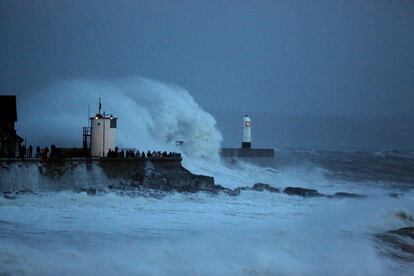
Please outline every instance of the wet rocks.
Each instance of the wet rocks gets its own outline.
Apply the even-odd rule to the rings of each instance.
[[[340,198],[353,198],[357,199],[361,198],[365,198],[366,196],[364,195],[352,193],[342,192],[338,192],[332,195],[326,195],[318,192],[317,190],[298,187],[288,187],[284,189],[284,193],[289,195],[293,195],[305,197],[320,197],[335,198],[339,199]]]
[[[7,199],[13,199],[11,200],[18,199],[16,198],[20,195],[23,195],[34,194],[34,192],[28,189],[20,189],[22,190],[14,191],[4,191],[3,193],[3,197]]]
[[[246,186],[241,186],[243,187],[238,187],[235,189],[233,190],[238,194],[240,194],[241,191],[248,191],[252,190],[252,187]]]
[[[414,221],[413,217],[410,215],[403,211],[400,211],[395,213],[395,216],[403,221],[403,222],[408,223],[413,223]]]
[[[231,192],[230,195],[239,195],[241,191],[254,191],[263,192],[280,193],[280,189],[279,189],[268,184],[261,183],[257,183],[252,186],[253,187],[246,186],[238,187]]]
[[[414,243],[414,227],[405,227],[396,230],[392,230],[387,233],[389,233],[397,235],[404,237],[408,237],[412,239]],[[411,252],[414,254],[414,250]],[[412,248],[414,249],[414,247]]]
[[[384,246],[388,249],[386,254],[391,257],[403,260],[403,261],[412,262],[414,261],[414,227],[406,227],[395,230],[392,230],[385,233],[375,235],[380,242]]]
[[[141,187],[145,189],[149,189],[156,190],[172,192],[186,192],[190,193],[201,192],[209,192],[216,193],[224,189],[222,186],[218,187],[214,183],[214,179],[211,177],[198,175],[188,174],[183,172],[181,175],[166,174],[162,175],[158,175],[144,178],[144,182],[138,183],[138,187]]]
[[[268,184],[260,183],[255,183],[251,189],[255,191],[259,191],[261,192],[265,191],[273,193],[279,193],[280,191],[280,189],[273,187]]]
[[[240,195],[240,190],[237,188],[233,190],[233,189],[226,188],[220,185],[215,185],[216,192],[215,190],[214,194],[215,193],[221,192],[226,194],[230,196],[236,196]]]
[[[81,189],[82,192],[86,192],[86,194],[91,196],[96,195],[97,191],[95,188],[88,188],[86,189]]]
[[[34,194],[34,192],[32,190],[28,189],[24,189],[17,191],[13,194],[19,195]]]
[[[322,194],[321,194],[316,190],[312,189],[308,189],[299,187],[288,187],[283,190],[284,194],[293,195],[305,197],[320,197],[324,195]]]
[[[141,188],[143,187],[135,187],[123,185],[119,185],[117,186],[113,185],[109,185],[108,187],[109,191],[113,192],[120,196],[137,197],[145,197],[149,198],[161,199],[166,196],[168,192],[156,190],[146,189]]]
[[[333,195],[329,195],[326,197],[331,198],[365,198],[366,196],[364,195],[352,193],[342,192],[338,192]]]
[[[128,186],[138,188],[142,190],[150,190],[166,192],[182,192],[186,193],[203,192],[217,193],[225,188],[215,185],[214,178],[207,176],[193,174],[182,166],[180,161],[175,160],[171,161],[166,160],[148,161],[143,162],[139,160],[134,161],[118,160],[102,162],[100,164],[105,174],[114,186]]]
[[[6,192],[3,192],[3,196],[5,199],[9,199],[12,200],[17,199],[17,196],[14,195],[14,193],[8,191],[4,191]]]
[[[307,198],[310,197],[316,197],[339,198],[364,198],[365,195],[343,192],[338,192],[332,195],[327,195],[319,193],[316,189],[310,189],[299,187],[286,187],[283,191],[283,193],[292,196],[299,196]],[[281,189],[272,186],[268,184],[262,183],[255,183],[252,187],[246,186],[239,187],[233,190],[233,194],[232,192],[231,195],[238,195],[242,191],[256,191],[261,192],[282,193]]]
[[[124,187],[136,189],[133,191],[162,193],[169,192],[177,192],[188,193],[205,192],[215,194],[222,193],[232,196],[237,196],[243,191],[267,192],[272,193],[283,193],[290,196],[299,196],[307,198],[314,197],[343,198],[362,198],[364,195],[343,192],[339,192],[332,195],[323,195],[316,190],[299,187],[287,187],[283,190],[266,183],[256,183],[252,186],[244,186],[234,189],[230,189],[216,184],[213,177],[193,174],[183,167],[180,160],[162,160],[120,159],[81,159],[77,160],[57,160],[49,162],[34,162],[28,163],[14,162],[18,165],[24,164],[28,168],[25,172],[29,176],[28,172],[39,171],[39,175],[34,183],[25,180],[30,178],[26,176],[23,182],[10,183],[4,179],[17,173],[16,171],[2,170],[6,177],[0,178],[0,188],[4,191],[12,191],[3,195],[6,199],[14,199],[19,195],[32,193],[23,187],[35,187],[51,189],[55,191],[70,190],[77,192],[83,192],[91,196],[104,192],[112,187]],[[79,175],[78,170],[86,172]]]

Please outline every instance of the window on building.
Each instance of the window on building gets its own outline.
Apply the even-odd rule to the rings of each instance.
[[[117,126],[117,120],[118,119],[114,118],[110,120],[110,128],[116,128]]]

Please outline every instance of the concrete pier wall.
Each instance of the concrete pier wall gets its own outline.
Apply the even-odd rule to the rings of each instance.
[[[192,174],[181,165],[181,158],[168,158],[164,159],[142,158],[105,159],[93,158],[78,158],[76,159],[50,160],[28,159],[23,161],[16,159],[0,160],[0,190],[4,192],[8,191],[12,192],[27,189],[35,192],[40,191],[50,191],[77,190],[91,188],[99,188],[103,189],[116,186],[127,186],[145,189],[154,189],[168,191],[208,191],[215,188],[214,179],[211,177]]]
[[[228,158],[274,158],[274,149],[268,148],[222,148],[221,151],[221,157]]]

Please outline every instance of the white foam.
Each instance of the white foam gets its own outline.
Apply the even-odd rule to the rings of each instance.
[[[213,175],[219,184],[232,188],[264,181],[277,187],[296,186],[315,188],[322,192],[331,193],[345,190],[369,195],[367,199],[337,199],[317,198],[307,199],[283,194],[244,192],[238,197],[222,195],[195,194],[191,195],[171,194],[162,199],[138,197],[124,197],[111,193],[91,197],[83,193],[66,192],[21,196],[16,200],[0,199],[0,273],[27,274],[107,274],[194,275],[388,275],[394,273],[410,273],[409,267],[380,255],[372,235],[407,225],[411,222],[403,221],[394,214],[401,211],[414,215],[414,197],[412,192],[399,199],[389,198],[385,189],[325,179],[323,170],[316,168],[296,168],[277,170],[244,163],[229,165],[220,162],[218,158],[221,136],[211,115],[202,110],[186,91],[177,87],[139,78],[109,81],[70,81],[55,83],[24,103],[22,120],[33,126],[26,134],[34,139],[28,143],[43,142],[54,143],[54,137],[45,137],[49,134],[57,133],[61,142],[65,140],[71,145],[80,138],[82,122],[86,123],[86,106],[102,96],[105,110],[119,116],[119,134],[121,146],[147,150],[175,150],[174,140],[183,140],[184,165],[195,173]],[[79,170],[79,178],[85,173]]]
[[[172,194],[162,199],[123,197],[111,193],[91,197],[83,193],[62,192],[23,196],[14,201],[1,198],[0,226],[2,239],[0,239],[0,272],[32,274],[124,274],[181,275],[185,274],[212,275],[265,275],[284,274],[387,275],[400,270],[407,274],[410,268],[380,255],[371,235],[407,225],[394,214],[402,208],[413,215],[412,199],[371,198],[364,200],[332,200],[319,198],[306,200],[281,194],[246,192],[237,197],[223,195],[213,196],[205,194],[184,195]]]

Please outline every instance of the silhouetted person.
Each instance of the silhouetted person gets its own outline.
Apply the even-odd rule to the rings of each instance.
[[[141,157],[142,158],[146,158],[145,152],[142,152]]]
[[[150,151],[148,149],[147,156],[147,157],[151,157],[152,156]]]
[[[120,158],[124,158],[125,157],[124,153],[125,155],[124,150],[121,150],[120,154]]]
[[[41,150],[39,146],[37,146],[36,149],[36,158],[39,158],[41,153]]]
[[[33,148],[31,144],[28,149],[28,157],[31,158],[34,156],[32,155],[33,153]]]
[[[44,158],[47,159],[48,157],[49,150],[47,146],[46,146],[43,151],[44,153]]]
[[[19,156],[23,161],[26,153],[26,147],[24,146],[19,146]]]
[[[57,153],[56,150],[56,146],[55,145],[51,145],[51,148],[50,157],[55,157]]]

